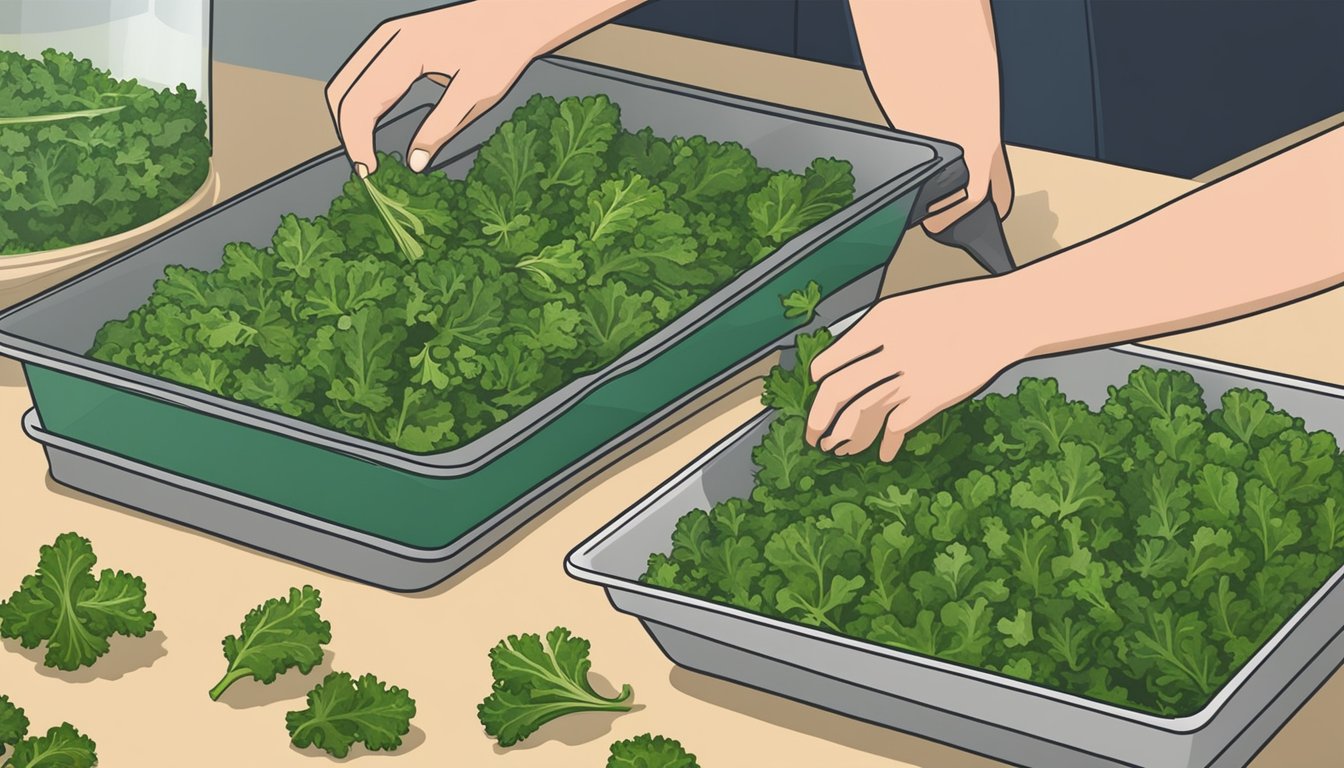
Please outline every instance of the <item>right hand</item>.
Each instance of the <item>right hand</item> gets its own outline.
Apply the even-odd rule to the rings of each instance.
[[[329,82],[326,91],[327,102],[341,142],[361,175],[375,171],[377,164],[372,133],[378,121],[422,75],[438,75],[451,80],[443,96],[422,123],[411,142],[407,162],[414,171],[422,171],[443,144],[501,98],[541,50],[540,34],[529,34],[528,24],[494,3],[470,2],[388,20],[374,30]]]

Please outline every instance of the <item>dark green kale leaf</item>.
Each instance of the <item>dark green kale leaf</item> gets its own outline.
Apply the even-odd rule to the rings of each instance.
[[[358,678],[344,672],[332,672],[307,695],[307,708],[287,713],[286,723],[293,744],[299,748],[315,746],[337,758],[345,758],[354,745],[363,744],[369,751],[393,751],[400,747],[416,713],[416,704],[404,689],[387,685],[368,673]]]
[[[66,533],[57,537],[53,544],[41,546],[36,573],[24,577],[18,589],[0,605],[0,636],[19,640],[21,647],[32,649],[46,643],[45,666],[68,671],[93,664],[109,650],[109,638],[113,635],[142,637],[154,628],[155,614],[145,609],[146,590],[143,580],[126,572],[104,569],[95,577],[92,569],[97,560],[89,541],[74,533]]]
[[[478,715],[488,735],[496,739],[501,746],[509,747],[525,739],[546,723],[568,714],[587,711],[625,712],[631,709],[632,688],[626,684],[617,696],[607,698],[596,692],[589,681],[589,641],[572,635],[565,627],[556,627],[543,638],[535,634],[510,635],[490,650],[491,667],[494,678],[492,691],[478,707]]]
[[[224,656],[229,663],[224,676],[209,692],[211,699],[216,701],[236,681],[250,677],[264,684],[270,684],[285,671],[296,667],[305,675],[323,660],[324,654],[323,646],[331,640],[330,623],[320,618],[321,594],[316,588],[306,586],[301,589],[291,588],[287,597],[270,599],[247,613],[242,622],[239,634],[226,636],[223,641]]]
[[[607,768],[699,768],[695,755],[688,753],[678,741],[664,736],[647,733],[613,743],[610,747],[611,754],[607,763]]]

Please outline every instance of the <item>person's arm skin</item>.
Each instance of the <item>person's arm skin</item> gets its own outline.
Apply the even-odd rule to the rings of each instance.
[[[545,54],[643,2],[639,0],[476,0],[388,20],[375,29],[352,55],[327,85],[327,100],[339,137],[361,177],[377,169],[372,135],[377,122],[421,76],[435,74],[452,78],[443,96],[423,122],[412,141],[407,161],[412,170],[421,171],[443,144],[501,98],[535,57]]]
[[[850,0],[851,12],[868,82],[888,122],[902,130],[953,142],[962,147],[969,174],[968,187],[933,204],[934,214],[922,222],[928,231],[939,232],[991,196],[1001,217],[1008,214],[1012,201],[1012,185],[1001,136],[999,69],[989,0]]]
[[[1344,283],[1344,128],[1331,132],[1184,197],[1126,226],[1000,277],[976,279],[883,299],[814,361],[810,372],[821,384],[807,423],[807,442],[842,455],[858,453],[880,438],[879,457],[891,461],[908,431],[944,409],[975,393],[1005,367],[1022,359],[1152,337],[1232,319],[1286,303]]]

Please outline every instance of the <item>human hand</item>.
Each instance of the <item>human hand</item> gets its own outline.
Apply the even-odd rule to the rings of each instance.
[[[963,156],[968,172],[968,181],[963,189],[933,202],[929,207],[930,214],[920,223],[928,232],[938,233],[968,214],[988,197],[992,200],[1000,218],[1005,218],[1011,210],[1014,197],[1014,191],[1011,173],[1003,147],[995,135],[977,145],[967,141],[963,146]]]
[[[937,413],[976,392],[1005,367],[1030,354],[1030,348],[1009,323],[1004,287],[1011,276],[956,283],[883,299],[815,359],[809,372],[820,385],[809,415],[805,437],[808,443],[841,456],[861,453],[881,437],[879,457],[886,462],[894,459],[907,433]]]
[[[388,20],[373,31],[330,81],[326,90],[327,101],[338,135],[361,176],[376,170],[373,133],[377,122],[422,75],[438,75],[451,80],[444,94],[420,126],[412,140],[407,161],[412,170],[421,171],[446,141],[495,103],[506,93],[532,59],[544,51],[556,31],[537,19],[520,18],[516,8],[489,2],[470,2]]]

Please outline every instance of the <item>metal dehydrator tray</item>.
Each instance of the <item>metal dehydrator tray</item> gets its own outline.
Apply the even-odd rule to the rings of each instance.
[[[400,590],[422,589],[444,580],[543,509],[625,444],[785,341],[798,329],[782,316],[778,297],[815,279],[826,293],[822,317],[833,319],[867,304],[877,295],[882,267],[907,227],[922,217],[928,203],[964,183],[965,167],[955,146],[866,125],[697,89],[594,65],[550,58],[533,64],[503,101],[448,144],[433,161],[436,170],[462,176],[482,141],[534,92],[560,97],[606,93],[620,106],[626,128],[652,127],[659,136],[692,135],[742,143],[767,167],[801,170],[816,156],[838,156],[854,163],[857,197],[851,205],[801,234],[609,366],[570,384],[469,445],[430,455],[410,454],[84,356],[99,327],[141,305],[168,264],[215,268],[228,242],[268,243],[281,212],[321,215],[351,175],[347,158],[336,149],[272,179],[112,261],[0,314],[0,353],[21,359],[40,423],[38,438],[75,447],[51,452],[55,466],[76,453],[95,453],[139,479],[150,469],[205,493],[198,510],[183,499],[143,498],[127,483],[102,486],[103,495],[241,542],[366,582]],[[380,150],[401,151],[441,89],[422,82],[396,107],[375,136]],[[56,477],[78,487],[94,482],[66,466]],[[225,508],[215,503],[220,494],[240,502]]]
[[[774,415],[768,410],[755,417],[576,548],[567,556],[566,567],[571,576],[604,587],[615,609],[638,617],[663,652],[679,665],[853,717],[1024,766],[1167,768],[1228,768],[1245,765],[1344,661],[1344,570],[1335,573],[1200,712],[1184,717],[1164,718],[1103,703],[1004,676],[932,659],[640,583],[650,552],[666,552],[677,520],[691,510],[751,492],[755,467],[751,455]],[[1021,363],[1000,375],[988,391],[1010,393],[1023,376],[1055,377],[1068,395],[1096,406],[1106,398],[1106,385],[1119,383],[1140,364],[1190,371],[1212,404],[1231,386],[1249,386],[1265,390],[1276,405],[1304,419],[1308,427],[1344,435],[1344,388],[1229,365],[1140,346],[1122,346]]]

